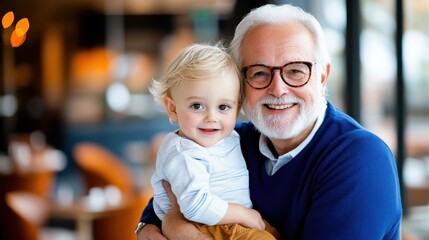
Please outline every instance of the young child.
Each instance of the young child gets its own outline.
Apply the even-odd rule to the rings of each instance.
[[[157,215],[162,221],[165,214],[171,207],[171,202],[162,185],[162,180],[168,181],[177,199],[181,211],[186,219],[193,222],[200,231],[217,239],[276,239],[267,231],[276,230],[271,227],[265,231],[266,225],[257,211],[252,208],[249,192],[248,173],[244,159],[241,153],[239,136],[234,130],[235,123],[241,108],[240,73],[233,60],[219,44],[215,46],[200,44],[194,44],[185,48],[169,66],[164,77],[159,81],[153,80],[150,90],[156,100],[163,103],[171,122],[178,123],[179,127],[177,131],[168,133],[160,147],[156,162],[156,170],[151,179],[154,195],[153,205]]]

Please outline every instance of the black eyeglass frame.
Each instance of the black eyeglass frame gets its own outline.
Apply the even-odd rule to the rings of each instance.
[[[299,61],[291,61],[293,62],[289,62],[282,66],[267,66],[263,64],[253,64],[242,68],[242,72],[245,79],[248,85],[255,89],[264,89],[271,85],[274,75],[274,70],[280,70],[280,75],[282,79],[285,84],[291,87],[298,88],[303,86],[307,84],[309,81],[311,77],[312,73],[312,68],[316,63],[317,62]],[[284,67],[285,67],[291,64],[304,64],[308,67],[309,71],[308,79],[302,84],[300,85],[293,85],[287,82],[284,78],[282,72]],[[268,84],[264,87],[260,87],[258,88],[251,85],[249,81],[249,78],[246,78],[246,74],[248,69],[255,66],[258,66],[265,67],[270,70],[271,74],[271,78]]]

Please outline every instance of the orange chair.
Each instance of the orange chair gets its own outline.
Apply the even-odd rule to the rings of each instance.
[[[99,144],[91,142],[82,142],[77,144],[76,144],[73,150],[73,157],[82,175],[87,190],[88,190],[94,187],[104,187],[109,185],[113,185],[120,189],[124,195],[135,193],[135,189],[133,179],[133,174],[131,170],[121,158],[103,146]]]
[[[50,171],[38,171],[36,172],[15,172],[10,174],[4,175],[0,174],[0,192],[3,198],[5,193],[18,190],[26,191],[42,196],[46,197],[50,195],[52,191],[55,179],[56,172]]]
[[[75,161],[82,176],[87,192],[92,188],[97,187],[105,187],[109,185],[114,185],[122,192],[122,196],[128,199],[129,204],[125,206],[120,210],[113,213],[108,216],[98,219],[93,222],[93,236],[95,240],[99,239],[106,240],[128,239],[135,240],[134,229],[139,219],[141,213],[147,203],[148,199],[147,194],[143,194],[138,192],[134,182],[133,173],[126,163],[118,156],[113,153],[105,147],[99,144],[91,142],[79,142],[73,149],[73,156]]]
[[[6,230],[2,239],[9,240],[15,239],[26,240],[52,240],[56,239],[69,240],[75,240],[76,236],[74,232],[66,229],[45,227],[49,216],[49,203],[47,199],[36,194],[24,191],[15,191],[7,193],[5,197],[6,207],[3,213],[9,219],[6,223]]]
[[[39,227],[43,222],[46,218],[46,211],[43,207],[33,208],[30,207],[32,203],[38,205],[39,201],[33,200],[28,202],[26,207],[24,204],[25,201],[16,200],[15,194],[7,193],[5,197],[5,208],[2,214],[9,219],[3,224],[6,224],[3,234],[2,233],[4,239],[19,239],[26,240],[35,239],[40,239]],[[30,208],[25,211],[24,209],[25,207]]]
[[[36,171],[34,172],[15,172],[5,175],[0,173],[0,239],[22,239],[20,238],[8,238],[4,235],[6,235],[13,230],[14,225],[9,227],[10,221],[8,216],[12,215],[11,210],[7,208],[6,200],[6,196],[9,192],[20,191],[25,191],[42,197],[46,197],[50,196],[53,186],[55,179],[55,172],[51,171]],[[20,233],[24,235],[24,232]],[[24,239],[29,239],[27,238],[21,238]]]

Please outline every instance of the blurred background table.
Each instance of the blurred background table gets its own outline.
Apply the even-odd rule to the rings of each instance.
[[[103,195],[93,194],[92,195],[83,197],[70,204],[62,204],[55,201],[51,202],[50,207],[50,219],[61,219],[70,220],[75,223],[75,228],[78,240],[90,240],[95,239],[94,236],[93,225],[95,221],[117,217],[121,215],[126,215],[129,211],[139,212],[134,208],[138,204],[136,198],[129,198],[114,200],[118,202],[111,203],[107,203]],[[127,233],[123,233],[117,228],[112,228],[119,231],[114,236],[124,236],[117,239],[126,239]],[[112,231],[107,228],[104,230],[108,233],[112,233]],[[96,189],[98,190],[103,191],[100,189]],[[111,236],[112,240],[113,236]]]

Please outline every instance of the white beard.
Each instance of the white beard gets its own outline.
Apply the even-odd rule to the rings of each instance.
[[[249,119],[261,133],[272,139],[291,139],[296,137],[300,134],[312,124],[314,124],[325,101],[323,97],[322,97],[312,105],[306,105],[303,100],[294,96],[290,96],[281,98],[274,98],[269,96],[264,99],[253,109],[248,105],[247,101],[244,101],[243,108],[246,115]],[[291,115],[272,116],[268,115],[263,115],[263,109],[265,104],[285,104],[288,103],[297,103],[299,108],[299,116],[294,120]]]

